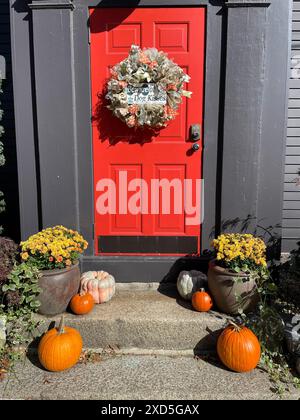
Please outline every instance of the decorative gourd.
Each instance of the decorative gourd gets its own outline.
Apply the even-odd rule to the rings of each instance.
[[[88,313],[93,309],[94,305],[94,300],[93,296],[89,293],[82,294],[84,295],[77,294],[71,299],[70,306],[72,312],[78,315],[83,315]]]
[[[40,342],[38,348],[38,355],[40,362],[44,368],[50,371],[57,372],[65,370],[70,368],[78,362],[81,354],[83,343],[80,333],[75,329],[70,327],[64,326],[64,317],[62,316],[59,327],[58,328],[54,328],[45,333]]]
[[[93,296],[95,303],[99,304],[107,302],[114,296],[115,292],[115,280],[113,276],[108,273],[104,271],[90,271],[83,274],[81,278],[80,289],[80,294],[89,293]]]
[[[193,294],[197,291],[204,287],[207,281],[207,276],[203,273],[199,271],[195,270],[189,271],[181,271],[178,277],[177,284],[177,289],[181,297],[186,300],[191,300]]]
[[[213,305],[212,300],[209,294],[205,292],[203,288],[199,291],[195,292],[192,297],[192,305],[195,310],[201,312],[205,312],[209,311],[212,307]]]
[[[261,349],[259,341],[252,331],[246,327],[237,325],[230,321],[230,325],[224,329],[218,339],[217,346],[217,352],[224,365],[230,369],[237,372],[248,372],[255,368],[259,362],[261,354]]]

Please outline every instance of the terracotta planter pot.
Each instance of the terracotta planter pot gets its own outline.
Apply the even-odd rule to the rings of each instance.
[[[56,315],[65,312],[72,297],[78,292],[80,283],[80,274],[79,263],[78,263],[70,267],[63,269],[46,270],[42,271],[42,275],[39,281],[39,285],[42,290],[38,298],[41,304],[39,308],[39,313],[45,315]]]
[[[215,261],[211,261],[209,265],[208,278],[208,286],[212,296],[217,306],[222,312],[234,315],[239,313],[239,309],[243,309],[244,312],[248,312],[254,309],[257,304],[259,299],[256,290],[256,282],[244,273],[233,273],[217,265]],[[242,281],[236,282],[239,277]],[[236,297],[241,297],[241,301]]]

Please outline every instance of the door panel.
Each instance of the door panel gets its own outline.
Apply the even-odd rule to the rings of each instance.
[[[205,8],[140,8],[134,9],[101,8],[90,10],[91,48],[91,77],[93,117],[93,149],[95,196],[95,254],[147,254],[180,255],[200,251],[200,219],[192,225],[186,223],[184,179],[194,180],[201,179],[202,139],[198,142],[200,149],[196,152],[192,152],[192,143],[189,138],[190,126],[195,123],[203,126],[203,92],[205,21]],[[165,52],[192,77],[188,87],[193,93],[191,100],[184,98],[179,110],[179,116],[156,136],[144,131],[131,129],[112,115],[106,107],[105,97],[105,86],[112,67],[126,57],[132,44],[136,44],[146,48],[154,46]],[[99,214],[98,205],[104,190],[99,187],[99,181],[107,178],[115,182],[116,186],[114,207],[116,214]],[[152,184],[160,181],[163,185],[153,191]],[[170,196],[169,204],[162,199]],[[192,188],[194,196],[197,183]],[[128,204],[134,211],[128,212]]]

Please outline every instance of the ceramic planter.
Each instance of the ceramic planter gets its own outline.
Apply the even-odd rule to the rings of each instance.
[[[255,308],[259,299],[256,289],[256,285],[255,280],[251,279],[250,276],[244,273],[233,273],[217,265],[215,261],[210,261],[208,275],[208,287],[216,305],[222,312],[233,315],[238,314],[241,308],[245,312],[249,312]]]
[[[65,312],[72,297],[78,292],[80,283],[80,274],[79,263],[78,263],[70,267],[62,269],[45,270],[41,272],[42,274],[39,280],[39,285],[42,290],[38,298],[41,304],[39,308],[39,313],[45,315],[56,315]]]

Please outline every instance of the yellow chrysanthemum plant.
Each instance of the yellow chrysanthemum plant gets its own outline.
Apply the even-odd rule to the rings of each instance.
[[[77,262],[80,256],[86,249],[88,245],[87,241],[76,231],[67,228],[63,226],[56,226],[45,229],[38,233],[33,235],[20,244],[21,248],[21,259],[35,266],[41,270],[61,269],[71,266]]]
[[[253,236],[252,234],[245,234],[227,233],[225,234],[221,234],[217,239],[213,240],[212,245],[215,250],[216,264],[236,273],[242,272],[251,274],[255,274],[259,276],[265,276],[268,271],[266,257],[266,246],[264,242],[261,238]]]

